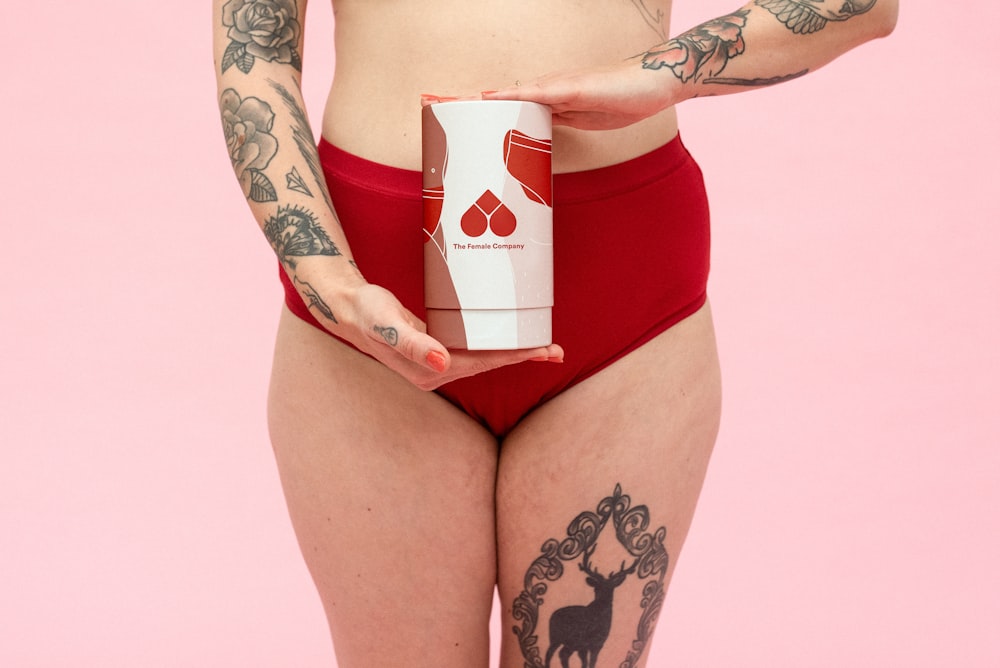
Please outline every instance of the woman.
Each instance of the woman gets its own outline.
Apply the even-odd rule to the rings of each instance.
[[[299,92],[305,0],[214,0],[213,17],[220,106],[234,169],[248,202],[280,261],[286,299],[278,331],[269,404],[271,436],[294,528],[326,611],[340,668],[405,665],[467,667],[488,665],[488,622],[495,585],[503,602],[502,666],[645,665],[646,648],[694,511],[719,423],[720,383],[712,321],[705,292],[708,270],[708,213],[700,172],[679,139],[674,105],[693,97],[746,91],[803,76],[861,43],[891,33],[897,12],[896,0],[758,0],[670,39],[670,0],[633,0],[476,3],[334,0],[336,65],[317,151]],[[557,344],[531,350],[484,352],[448,350],[424,332],[422,295],[420,104],[442,96],[527,100],[551,106],[556,126],[553,137],[556,292],[553,329]]]

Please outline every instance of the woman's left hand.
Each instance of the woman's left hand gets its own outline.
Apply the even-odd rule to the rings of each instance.
[[[496,91],[483,91],[483,100],[513,100],[537,102],[549,106],[553,113],[553,124],[564,125],[585,130],[609,130],[627,126],[657,113],[675,104],[675,88],[680,82],[673,76],[664,76],[664,72],[644,69],[640,59],[631,59],[618,65],[549,74],[532,81],[519,82]]]

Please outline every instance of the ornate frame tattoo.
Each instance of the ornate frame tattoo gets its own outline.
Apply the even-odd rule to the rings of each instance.
[[[512,629],[517,637],[526,668],[546,668],[556,649],[561,649],[559,657],[565,661],[573,652],[579,652],[583,661],[585,651],[593,663],[606,638],[589,641],[589,649],[575,649],[569,636],[553,641],[543,662],[538,643],[539,611],[543,605],[549,582],[557,581],[563,576],[567,563],[580,559],[579,568],[588,574],[588,584],[595,588],[595,604],[600,603],[598,587],[616,588],[631,574],[647,581],[642,588],[641,615],[635,637],[625,658],[608,664],[626,668],[635,668],[652,634],[665,597],[664,581],[669,565],[669,558],[664,545],[667,529],[661,526],[651,533],[645,532],[651,520],[646,505],[631,506],[631,497],[622,493],[621,485],[617,484],[612,495],[601,500],[595,512],[583,511],[567,526],[567,537],[561,540],[552,537],[542,545],[540,555],[532,563],[524,576],[524,588],[513,604],[512,616],[521,623]],[[603,576],[589,562],[589,558],[610,519],[619,546],[635,559],[632,566]],[[572,610],[561,608],[550,617],[550,627],[566,625],[568,617],[587,615],[582,606],[571,606]],[[610,591],[606,591],[606,612],[610,626],[611,605]],[[552,620],[557,617],[562,620],[557,624]]]

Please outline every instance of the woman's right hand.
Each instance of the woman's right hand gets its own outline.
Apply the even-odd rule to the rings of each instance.
[[[327,320],[328,329],[376,359],[422,390],[432,390],[448,382],[504,366],[527,361],[563,362],[564,351],[557,344],[523,350],[484,351],[448,350],[438,341],[426,333],[426,325],[400,303],[392,293],[382,287],[368,283],[361,283],[337,300],[336,325]]]

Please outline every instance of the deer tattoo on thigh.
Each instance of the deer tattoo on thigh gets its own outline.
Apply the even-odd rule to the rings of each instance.
[[[562,668],[569,668],[568,661],[574,652],[578,654],[584,668],[595,668],[598,654],[603,647],[610,632],[612,617],[612,601],[615,589],[623,583],[628,575],[634,572],[638,563],[637,558],[627,570],[623,561],[621,570],[610,572],[606,577],[600,574],[597,568],[589,565],[589,559],[596,547],[596,543],[584,553],[583,561],[579,565],[580,570],[587,574],[586,583],[594,589],[594,601],[586,606],[577,605],[560,608],[553,613],[549,622],[550,645],[546,655],[545,666],[550,666],[552,657],[558,648]]]
[[[582,668],[596,668],[598,657],[613,630],[639,617],[636,634],[625,657],[617,657],[607,665],[622,668],[632,668],[637,664],[651,636],[665,596],[664,582],[669,562],[664,545],[667,530],[662,526],[652,532],[647,532],[650,521],[648,508],[644,505],[632,506],[630,497],[622,493],[621,486],[616,484],[614,493],[600,502],[595,512],[583,511],[569,524],[565,539],[548,539],[524,576],[524,589],[513,603],[513,617],[521,623],[513,627],[527,668],[552,668],[552,659],[558,655],[561,668],[570,668],[570,661],[576,654]],[[538,643],[537,629],[550,584],[559,581],[566,572],[565,562],[574,562],[585,577],[586,584],[593,589],[593,599],[589,604],[569,605],[554,610],[548,618],[549,644],[543,661]],[[641,582],[641,600],[631,608],[619,606],[620,614],[612,615],[615,592],[633,576]],[[595,562],[598,541],[610,521],[616,541],[602,540],[600,554],[608,561],[607,554],[624,551],[626,555],[619,568],[603,574]],[[634,602],[634,584],[629,588]]]

